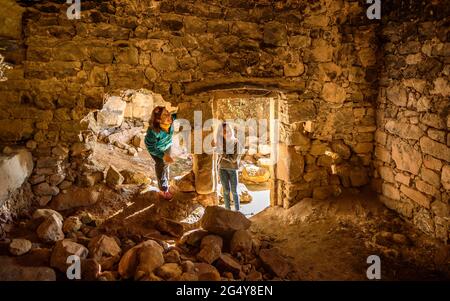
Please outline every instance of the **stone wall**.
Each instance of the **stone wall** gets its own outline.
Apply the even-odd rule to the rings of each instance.
[[[346,1],[324,0],[307,3],[303,1],[171,1],[82,1],[82,19],[69,21],[65,13],[69,5],[56,1],[30,4],[23,13],[21,35],[14,36],[21,47],[9,47],[6,52],[7,59],[14,60],[15,68],[8,73],[9,81],[0,84],[0,140],[2,144],[25,144],[32,150],[36,165],[31,181],[42,206],[73,183],[81,183],[78,178],[89,170],[89,158],[95,138],[88,129],[90,123],[81,120],[91,111],[102,107],[105,94],[118,95],[124,89],[147,89],[160,94],[169,102],[181,104],[182,113],[191,120],[193,109],[203,108],[204,120],[211,116],[208,90],[250,87],[282,91],[286,97],[279,104],[282,138],[281,150],[286,156],[278,171],[280,182],[280,205],[290,206],[307,196],[324,198],[340,191],[341,187],[362,186],[368,182],[375,122],[373,109],[377,92],[376,80],[375,33],[376,22],[369,22],[365,16],[365,1]],[[314,132],[307,134],[303,133],[303,121],[312,121]],[[339,154],[335,163],[324,152],[328,150]],[[212,188],[207,182],[196,190],[208,193]],[[197,175],[204,175],[206,166],[194,166]],[[336,175],[331,172],[331,163],[336,164]]]
[[[380,86],[377,110],[377,121],[378,129],[375,134],[376,144],[373,163],[376,167],[374,186],[381,194],[380,198],[388,207],[393,209],[409,220],[426,233],[446,241],[449,234],[450,144],[450,90],[449,79],[450,71],[449,12],[448,3],[435,7],[428,5],[416,4],[400,9],[398,7],[385,17],[382,32],[384,58],[380,74]]]
[[[338,0],[302,1],[172,0],[82,1],[82,19],[70,21],[66,15],[68,5],[59,1],[31,2],[24,8],[9,0],[9,9],[0,9],[0,20],[8,19],[0,31],[0,46],[8,61],[15,65],[7,74],[9,80],[0,84],[0,146],[11,144],[25,145],[32,151],[35,168],[29,181],[40,205],[44,206],[56,195],[73,184],[82,185],[81,175],[89,174],[89,160],[96,139],[89,127],[93,117],[88,113],[102,108],[105,95],[119,95],[126,89],[147,89],[180,106],[180,118],[193,119],[193,110],[202,110],[204,120],[212,117],[211,94],[214,90],[252,88],[282,92],[276,113],[281,123],[279,152],[281,160],[277,164],[278,192],[277,204],[288,208],[305,197],[325,198],[338,194],[345,188],[362,187],[372,181],[373,187],[383,194],[382,200],[428,233],[443,238],[447,235],[449,158],[448,113],[448,18],[448,8],[434,9],[443,1],[435,1],[422,8],[404,6],[415,1],[392,1],[383,12],[383,21],[371,21],[366,18],[366,1]],[[212,190],[210,157],[204,155],[194,158],[197,192],[207,193]],[[424,12],[431,21],[409,18]]]

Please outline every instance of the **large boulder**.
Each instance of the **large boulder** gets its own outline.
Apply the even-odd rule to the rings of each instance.
[[[211,264],[219,258],[221,254],[221,250],[216,246],[207,246],[209,247],[202,248],[196,257],[197,257],[198,261],[203,262],[210,264]]]
[[[88,246],[90,256],[94,259],[101,265],[103,269],[107,269],[112,268],[112,265],[120,259],[121,249],[114,238],[104,235],[100,235],[93,238],[90,242]]]
[[[231,237],[235,231],[240,230],[245,230],[249,228],[252,222],[244,216],[241,212],[231,211],[221,207],[217,206],[208,206],[200,222],[203,229],[212,233],[227,237]]]
[[[57,210],[65,210],[78,207],[85,206],[89,206],[94,204],[98,201],[100,194],[99,192],[92,188],[85,188],[73,186],[65,193],[61,193],[53,199],[50,205],[51,208]]]
[[[33,192],[38,196],[53,196],[57,195],[60,191],[58,187],[54,186],[52,186],[48,183],[46,182],[44,182],[37,185],[33,186]]]
[[[157,242],[152,240],[148,240],[128,250],[122,257],[119,263],[118,270],[119,273],[122,278],[127,279],[131,277],[136,274],[135,276],[144,276],[150,269],[152,273],[154,269],[160,266],[164,263],[163,249]],[[136,270],[140,271],[139,275],[136,271]],[[152,256],[154,257],[152,263]]]
[[[181,263],[181,258],[179,252],[175,249],[171,249],[171,250],[164,254],[164,259],[166,263]]]
[[[194,273],[185,272],[176,280],[179,281],[198,281],[198,276]]]
[[[51,215],[45,219],[44,222],[41,223],[37,229],[37,236],[42,240],[45,242],[49,243],[53,243],[58,241],[64,239],[64,234],[62,230],[62,226],[63,226],[62,222],[58,216],[56,215]]]
[[[157,268],[161,267],[164,263],[164,258],[160,248],[156,245],[156,241],[154,245],[150,244],[142,247],[139,253],[139,264],[137,267],[135,275],[135,280],[136,280],[150,276],[154,273]]]
[[[208,235],[204,237],[201,242],[200,247],[202,249],[206,247],[216,246],[221,250],[223,246],[223,241],[222,237],[215,235]]]
[[[68,239],[63,239],[65,240],[58,241],[55,246],[52,253],[50,260],[50,265],[55,268],[64,273],[66,273],[67,269],[71,264],[67,264],[67,258],[72,255],[79,256],[80,259],[86,259],[89,252],[87,248],[80,244],[74,242]]]
[[[98,279],[101,273],[101,265],[95,259],[91,258],[87,259],[85,259],[81,260],[81,278],[86,281],[94,281]]]

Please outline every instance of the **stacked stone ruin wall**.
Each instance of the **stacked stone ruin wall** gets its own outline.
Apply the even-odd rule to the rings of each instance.
[[[449,233],[450,145],[450,76],[449,10],[448,5],[433,9],[415,4],[396,11],[401,13],[389,15],[384,21],[381,36],[384,43],[382,51],[383,63],[380,67],[379,81],[380,85],[377,106],[377,129],[375,137],[374,165],[376,169],[372,186],[379,192],[381,201],[388,207],[398,212],[424,232],[439,239],[447,241]]]
[[[25,145],[31,150],[36,164],[30,180],[37,199],[44,203],[72,184],[85,185],[87,176],[100,171],[91,169],[88,159],[95,142],[88,122],[80,122],[90,112],[102,107],[105,95],[118,95],[122,89],[147,89],[160,94],[168,101],[180,106],[181,116],[191,120],[193,110],[203,110],[205,120],[212,116],[210,90],[248,87],[281,91],[277,113],[281,124],[279,153],[281,158],[277,167],[278,193],[277,205],[289,207],[306,197],[325,199],[348,188],[360,188],[370,183],[385,196],[388,190],[396,194],[385,203],[428,232],[441,237],[444,233],[440,224],[445,218],[436,213],[436,205],[448,208],[447,176],[448,158],[448,117],[443,117],[448,103],[448,32],[441,32],[447,23],[418,24],[398,17],[398,24],[366,19],[366,1],[337,0],[305,1],[172,1],[82,1],[82,19],[69,21],[66,14],[68,5],[57,1],[47,1],[20,8],[13,4],[1,14],[14,20],[0,31],[0,44],[8,61],[15,65],[7,74],[8,81],[0,83],[0,145]],[[408,168],[396,161],[399,152],[414,156],[418,151],[421,159],[419,170]],[[208,180],[211,171],[197,171],[197,177]],[[410,185],[402,184],[397,173],[410,178]],[[196,158],[204,168],[210,167],[206,159]],[[418,203],[409,197],[418,193],[423,196]],[[404,130],[401,121],[418,131]],[[437,162],[443,165],[434,169],[426,166]],[[403,203],[413,208],[404,214]],[[433,222],[433,227],[424,226],[424,220]],[[432,18],[439,18],[438,9]]]

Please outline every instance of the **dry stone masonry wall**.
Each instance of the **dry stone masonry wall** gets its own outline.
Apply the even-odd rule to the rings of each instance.
[[[416,4],[404,8],[403,14],[393,14],[386,18],[381,34],[384,42],[382,53],[384,58],[380,74],[380,87],[377,105],[377,130],[375,136],[376,143],[374,161],[376,168],[375,186],[381,195],[380,199],[389,207],[399,212],[426,233],[446,241],[449,235],[450,143],[450,87],[449,83],[450,67],[449,17],[448,6],[433,10]]]
[[[0,83],[0,145],[25,145],[32,153],[35,167],[29,180],[35,195],[34,202],[42,206],[73,184],[83,186],[91,173],[100,173],[89,165],[96,138],[90,127],[94,111],[103,108],[105,95],[119,95],[126,89],[153,91],[180,108],[180,118],[193,119],[193,110],[202,110],[204,120],[212,117],[211,91],[221,89],[258,88],[282,92],[276,112],[281,123],[279,153],[281,158],[276,171],[278,181],[276,205],[289,207],[306,197],[323,199],[338,194],[344,189],[366,186],[374,176],[374,186],[392,201],[387,206],[402,213],[430,234],[445,237],[443,207],[448,214],[448,117],[444,116],[448,109],[448,46],[445,20],[437,21],[445,9],[437,9],[430,21],[420,23],[391,16],[395,23],[366,19],[366,1],[338,0],[300,1],[235,0],[83,1],[81,20],[68,20],[66,13],[68,5],[59,1],[32,2],[7,0],[8,9],[0,8],[1,19],[14,15],[0,30],[0,45],[7,60],[15,66],[7,72],[8,81]],[[211,164],[208,156],[198,156],[193,159],[197,193],[211,193]],[[392,11],[405,11],[403,4],[411,1],[393,1]],[[403,159],[410,155],[413,163]],[[407,210],[401,204],[410,204]]]

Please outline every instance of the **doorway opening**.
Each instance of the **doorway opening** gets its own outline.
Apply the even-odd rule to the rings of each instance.
[[[240,200],[240,211],[249,218],[276,203],[276,176],[275,172],[276,162],[276,154],[278,138],[277,111],[279,95],[270,91],[259,91],[250,93],[248,91],[222,92],[215,94],[212,103],[213,118],[219,121],[227,121],[232,127],[240,140],[244,148],[238,172],[238,192]],[[215,192],[219,205],[224,207],[223,189],[220,180],[217,163],[217,155],[214,155],[214,182]],[[232,195],[230,194],[231,208],[234,208]]]

